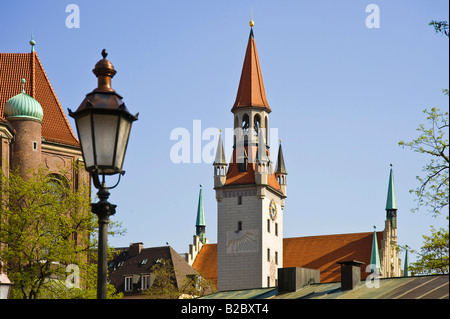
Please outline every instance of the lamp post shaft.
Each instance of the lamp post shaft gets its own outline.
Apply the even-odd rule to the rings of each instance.
[[[106,299],[107,274],[107,237],[109,218],[108,214],[103,214],[103,216],[99,216],[98,221],[99,232],[98,245],[98,276],[97,295],[97,299]]]
[[[97,291],[97,299],[106,299],[107,275],[107,240],[108,230],[109,216],[114,214],[115,212],[116,205],[110,204],[107,200],[110,194],[108,190],[105,186],[103,182],[97,194],[99,199],[100,199],[98,203],[91,204],[92,212],[98,216],[99,237],[98,238],[98,258]]]

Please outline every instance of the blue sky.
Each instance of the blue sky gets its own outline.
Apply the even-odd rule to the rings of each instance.
[[[448,20],[448,1],[224,1],[24,1],[2,1],[0,5],[0,52],[28,52],[31,31],[37,44],[35,48],[66,114],[67,108],[76,109],[86,94],[96,87],[96,79],[91,71],[105,47],[109,53],[108,57],[118,72],[111,83],[131,111],[140,115],[133,128],[124,167],[126,173],[118,187],[111,191],[110,201],[118,205],[114,220],[121,221],[127,232],[126,236],[108,239],[113,246],[126,246],[133,242],[143,242],[146,247],[169,244],[180,253],[186,252],[194,234],[199,185],[203,185],[207,237],[213,242],[217,241],[217,207],[213,185],[213,168],[210,162],[174,164],[169,153],[176,142],[169,138],[175,128],[186,128],[193,137],[193,120],[200,120],[202,131],[208,128],[231,128],[233,123],[231,108],[235,99],[250,28],[248,24],[253,9],[254,31],[268,101],[271,107],[270,126],[277,129],[282,142],[288,176],[288,195],[284,212],[284,237],[291,237],[372,231],[375,224],[379,231],[384,228],[386,198],[390,163],[393,163],[398,209],[398,243],[419,249],[430,225],[441,226],[446,220],[432,218],[426,209],[414,214],[409,211],[415,206],[414,197],[408,190],[418,185],[415,176],[419,174],[428,158],[398,146],[400,139],[408,141],[417,137],[416,127],[426,119],[421,111],[434,106],[448,110],[448,99],[441,90],[449,87],[448,37],[437,35],[428,24],[431,20]],[[380,28],[366,28],[366,5],[377,4],[380,10]],[[66,7],[75,3],[80,9],[80,28],[66,28]],[[277,145],[272,145],[272,160],[276,159]],[[203,148],[211,141],[198,141]]]

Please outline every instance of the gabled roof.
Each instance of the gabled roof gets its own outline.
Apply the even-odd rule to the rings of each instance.
[[[123,292],[124,288],[124,276],[129,275],[134,275],[149,274],[152,267],[159,259],[170,260],[174,268],[177,286],[181,288],[184,278],[189,274],[193,274],[194,272],[193,268],[170,246],[161,246],[163,247],[143,248],[140,253],[133,256],[130,256],[128,249],[120,249],[121,253],[109,262],[109,279],[111,282],[118,290]]]
[[[253,29],[251,29],[247,47],[237,94],[235,102],[231,111],[234,112],[237,108],[244,107],[256,107],[265,108],[268,113],[272,112],[267,101],[263,81],[260,65],[253,33]]]
[[[361,278],[364,279],[370,274],[365,272],[366,268],[370,263],[373,234],[372,232],[367,232],[363,233],[356,233],[316,236],[299,237],[291,238],[284,238],[283,243],[283,267],[300,267],[316,269],[320,269],[320,282],[329,282],[340,281],[340,265],[335,263],[344,260],[357,260],[366,263],[361,268]],[[383,232],[376,232],[378,244],[380,247],[383,236]]]
[[[22,91],[22,87],[21,78],[26,79],[25,90],[28,94],[39,102],[44,111],[42,133],[43,138],[47,141],[78,147],[79,143],[73,132],[64,112],[36,53],[34,51],[30,53],[0,53],[0,120],[5,121],[3,110],[5,102]]]
[[[201,249],[192,265],[192,267],[194,270],[205,278],[214,282],[214,283],[217,288],[217,244],[204,244]]]
[[[316,236],[288,238],[283,238],[283,267],[300,267],[316,269],[320,269],[320,283],[340,281],[340,265],[335,262],[345,260],[358,260],[365,263],[361,268],[361,278],[364,279],[370,274],[365,272],[366,268],[370,263],[373,232],[367,232],[363,233],[356,233]],[[217,244],[205,244],[202,248],[192,266],[206,278],[212,280],[217,284]],[[379,247],[383,236],[383,232],[376,232]]]

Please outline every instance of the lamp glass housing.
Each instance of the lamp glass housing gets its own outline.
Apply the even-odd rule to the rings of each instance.
[[[135,118],[120,110],[102,109],[88,108],[76,116],[75,120],[82,149],[83,158],[85,163],[86,170],[91,173],[96,173],[104,175],[111,175],[121,173],[132,124]]]

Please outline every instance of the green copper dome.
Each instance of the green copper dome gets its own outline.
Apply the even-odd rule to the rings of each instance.
[[[23,88],[22,92],[14,96],[7,101],[4,106],[4,115],[6,119],[13,118],[28,118],[37,120],[42,121],[43,117],[43,111],[42,107],[39,102],[30,96],[25,93]],[[23,86],[26,80],[22,79]]]

